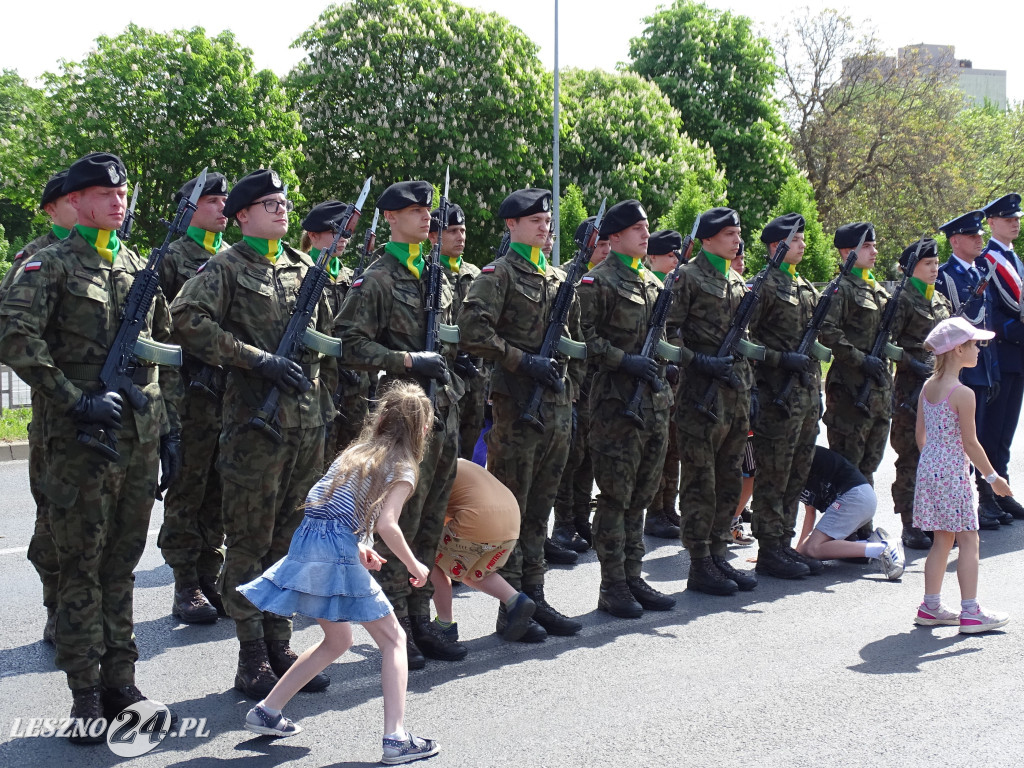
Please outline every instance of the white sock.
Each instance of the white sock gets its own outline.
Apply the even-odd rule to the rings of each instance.
[[[278,716],[282,713],[280,709],[275,709],[270,707],[266,704],[265,700],[261,700],[257,706],[261,707],[265,712],[274,717]]]
[[[389,734],[385,734],[384,738],[389,739],[400,741],[405,741],[409,740],[409,734],[404,730],[400,732],[396,732]]]
[[[941,605],[941,593],[931,595],[925,593],[923,600],[925,605],[930,609],[938,609]]]
[[[885,548],[885,544],[878,542],[869,542],[865,544],[865,557],[875,559],[879,558]]]
[[[979,612],[980,608],[977,599],[961,600],[962,611],[974,614]]]

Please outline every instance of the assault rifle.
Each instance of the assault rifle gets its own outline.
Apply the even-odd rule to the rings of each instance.
[[[778,268],[787,253],[799,227],[799,223],[793,225],[785,241],[779,243],[774,253],[768,261],[765,269],[757,275],[749,291],[745,293],[734,315],[730,326],[719,348],[717,356],[723,357],[740,355],[755,360],[764,360],[765,349],[743,338],[758,302],[763,284],[770,270]],[[715,377],[709,384],[701,401],[695,404],[696,410],[716,422],[720,421],[713,409],[721,382]]]
[[[179,346],[157,342],[140,336],[153,301],[159,289],[159,266],[167,252],[172,240],[186,233],[206,179],[207,169],[203,168],[191,197],[180,199],[173,222],[161,221],[169,230],[162,245],[152,251],[143,270],[135,274],[122,310],[120,326],[98,376],[104,391],[122,393],[133,410],[138,411],[145,407],[148,401],[146,396],[134,381],[134,375],[140,367],[140,360],[158,365],[181,366],[182,352]],[[116,433],[94,425],[79,426],[76,437],[78,441],[111,461],[119,460]],[[130,212],[124,225],[131,230]]]
[[[135,211],[140,188],[140,184],[136,183],[130,204],[127,211],[121,227],[117,230],[117,237],[122,242],[127,242],[130,238],[135,217]]]
[[[970,303],[977,300],[982,299],[992,276],[993,271],[986,266],[983,273],[980,273],[978,282],[971,292],[971,294],[957,309],[953,316],[958,317],[964,316]]]
[[[364,241],[359,260],[353,274],[353,279],[358,278],[363,273],[366,263],[370,258],[376,242],[376,232],[379,215],[379,209],[375,208],[374,217],[370,226],[365,234]]]
[[[887,303],[870,352],[871,356],[885,360],[898,361],[902,359],[903,349],[891,343],[890,337],[898,306],[899,299],[915,269],[920,257],[920,253],[924,243],[924,231],[916,244],[917,245],[904,270],[904,274]],[[871,376],[865,376],[865,380],[858,391],[855,406],[866,414],[870,413],[867,403],[871,388]]]
[[[315,313],[330,275],[327,268],[337,249],[340,239],[350,239],[359,219],[361,209],[369,193],[372,177],[366,180],[355,204],[347,205],[345,211],[331,223],[335,233],[332,243],[321,252],[314,266],[307,270],[302,282],[291,317],[274,354],[297,362],[305,347],[321,354],[337,358],[341,358],[341,341],[311,328],[310,323]],[[280,389],[274,384],[248,423],[279,444],[284,440],[275,425],[279,407]],[[312,382],[304,378],[298,392],[307,392],[312,386]]]
[[[811,356],[821,362],[828,362],[831,358],[831,351],[816,340],[825,320],[843,277],[852,271],[859,251],[866,239],[867,231],[866,229],[857,246],[849,252],[846,260],[841,266],[840,271],[823,290],[807,327],[796,350],[798,354]],[[798,377],[805,377],[807,373],[790,372],[773,401],[774,405],[781,408],[789,415],[790,409],[788,399]]]
[[[495,260],[503,258],[507,253],[510,247],[511,242],[510,237],[510,232],[506,229],[503,234],[495,253]]]
[[[586,345],[562,336],[562,331],[566,324],[577,284],[594,251],[605,212],[607,200],[603,200],[594,223],[590,224],[574,257],[566,269],[565,279],[559,286],[553,305],[543,341],[537,354],[542,358],[553,358],[556,352],[578,359],[586,359]],[[546,427],[539,414],[544,384],[537,381],[520,419],[542,433]],[[556,382],[554,389],[557,393],[564,391],[564,377]]]
[[[672,290],[682,266],[689,262],[700,220],[698,216],[689,235],[685,239],[681,246],[677,265],[665,278],[663,286],[655,302],[649,323],[647,335],[640,354],[653,360],[657,354],[675,362],[679,362],[679,349],[663,340],[668,313],[672,302]],[[641,415],[641,402],[644,390],[648,385],[655,392],[660,392],[664,385],[661,379],[657,378],[649,382],[643,378],[638,378],[632,397],[622,413],[640,429],[646,427]]]

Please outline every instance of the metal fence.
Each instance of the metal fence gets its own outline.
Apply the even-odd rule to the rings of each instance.
[[[5,409],[30,407],[30,387],[15,375],[12,369],[5,365],[0,365],[0,415]]]

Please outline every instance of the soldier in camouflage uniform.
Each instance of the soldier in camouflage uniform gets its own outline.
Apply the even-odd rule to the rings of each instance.
[[[300,521],[305,494],[322,473],[324,427],[334,415],[331,399],[337,380],[336,360],[305,349],[299,363],[275,354],[287,326],[304,276],[313,263],[308,256],[284,244],[291,205],[277,172],[267,168],[250,174],[237,181],[226,200],[223,215],[237,219],[243,240],[211,257],[195,276],[183,286],[171,306],[175,335],[187,352],[207,365],[227,368],[217,466],[223,487],[222,502],[227,550],[219,585],[227,613],[235,622],[240,648],[235,687],[251,698],[264,698],[297,657],[289,646],[292,630],[290,619],[260,611],[235,590],[237,586],[250,581],[286,554],[291,536]],[[273,385],[280,394],[278,416],[272,426],[279,428],[280,440],[249,424]],[[329,335],[335,325],[326,299],[322,297],[313,320],[316,330]],[[319,692],[330,683],[321,672],[302,689]]]
[[[796,232],[781,265],[769,270],[761,287],[760,299],[750,325],[751,340],[765,348],[765,360],[755,367],[759,405],[756,422],[752,425],[754,454],[758,470],[753,481],[753,532],[759,544],[756,572],[780,578],[798,578],[824,569],[820,561],[798,553],[791,547],[799,502],[814,455],[820,408],[820,366],[818,359],[796,351],[816,308],[819,295],[809,281],[796,272],[804,253],[804,217],[792,212],[767,223],[760,237],[771,255],[796,226]],[[790,379],[793,385],[783,407],[775,404],[776,396]]]
[[[30,488],[36,507],[35,527],[28,549],[27,557],[34,567],[42,582],[44,606],[48,612],[43,634],[44,641],[53,644],[56,619],[58,564],[56,548],[52,535],[47,526],[46,497],[41,491],[40,482],[45,468],[43,439],[39,419],[34,417],[28,426],[29,457],[28,462]],[[0,284],[0,300],[21,273],[22,268],[35,253],[66,238],[77,221],[77,212],[62,191],[67,172],[66,168],[51,176],[44,188],[40,204],[51,220],[51,227],[46,233],[26,244],[13,258],[13,262]],[[40,413],[42,407],[33,391],[31,399],[34,414]]]
[[[334,394],[334,402],[338,413],[327,429],[325,441],[325,466],[329,466],[337,455],[357,437],[369,408],[370,378],[369,372],[343,368],[339,372],[338,388]],[[302,222],[303,232],[299,250],[309,254],[314,261],[318,259],[321,251],[330,245],[334,237],[333,224],[345,213],[346,203],[332,200],[314,206]],[[331,279],[324,290],[333,316],[337,319],[345,297],[353,280],[353,270],[343,264],[341,255],[349,241],[341,237],[334,256],[327,266]],[[336,325],[334,335],[341,337],[343,329],[340,325]]]
[[[626,200],[611,207],[602,222],[600,236],[609,240],[611,255],[584,276],[578,289],[582,328],[587,341],[588,357],[595,372],[592,386],[590,447],[596,481],[600,490],[593,526],[594,544],[602,569],[598,608],[621,618],[639,618],[645,610],[671,610],[676,600],[655,590],[642,577],[644,511],[658,488],[667,444],[672,394],[657,360],[642,353],[653,309],[661,289],[659,281],[643,266],[649,235],[646,213],[638,200]],[[643,420],[639,425],[625,411],[638,385],[643,395],[634,416]]]
[[[930,238],[923,241],[918,262],[899,299],[891,335],[893,343],[903,349],[903,357],[897,362],[894,383],[894,407],[889,441],[897,454],[895,480],[891,488],[895,513],[901,517],[903,545],[909,548],[925,550],[930,548],[932,542],[920,529],[913,526],[913,505],[917,466],[920,454],[915,435],[918,399],[923,383],[932,373],[931,354],[924,348],[923,341],[938,322],[951,316],[951,308],[947,299],[934,289],[938,274],[938,247],[936,241]],[[918,246],[916,242],[903,251],[898,261],[904,271]]]
[[[733,595],[738,589],[751,590],[756,587],[756,577],[732,567],[726,559],[727,546],[731,541],[730,527],[740,494],[742,461],[749,425],[750,391],[754,379],[746,358],[718,357],[718,352],[746,290],[743,279],[728,267],[740,246],[740,218],[734,209],[716,207],[702,214],[696,237],[702,241],[703,250],[680,270],[667,324],[676,330],[682,345],[680,379],[676,394],[676,417],[681,464],[680,507],[682,514],[681,539],[691,558],[687,588],[716,595]],[[711,407],[714,418],[697,410],[710,386],[717,380],[719,386]]]
[[[833,239],[843,262],[866,231],[866,240],[860,249],[852,272],[843,277],[820,333],[821,342],[831,349],[834,359],[826,378],[824,421],[826,425],[829,447],[854,464],[870,483],[883,455],[892,411],[892,378],[889,361],[870,354],[889,295],[871,272],[877,256],[873,226],[869,223],[853,223],[839,227]],[[866,413],[854,405],[864,381],[871,381]],[[870,528],[870,524],[863,527],[862,532]]]
[[[590,519],[594,481],[594,471],[589,448],[590,418],[590,393],[594,372],[588,361],[586,372],[575,408],[575,428],[572,434],[569,453],[556,495],[554,510],[554,523],[551,540],[558,547],[576,552],[583,552],[589,549],[593,536]],[[610,242],[599,236],[587,267],[588,272],[606,259],[610,251]],[[596,223],[596,217],[588,217],[578,226],[574,238],[576,245],[582,248],[587,226]],[[552,555],[559,556],[562,552],[545,549],[548,560],[554,562]],[[568,562],[575,562],[576,558],[567,558]]]
[[[144,262],[116,238],[126,210],[127,174],[119,157],[95,152],[73,163],[62,189],[79,218],[69,237],[30,256],[0,303],[0,358],[34,389],[38,409],[33,413],[44,446],[45,469],[39,485],[47,500],[46,513],[57,551],[58,574],[56,665],[65,672],[74,700],[71,716],[87,721],[114,717],[123,708],[144,698],[135,685],[136,648],[132,620],[133,571],[144,549],[160,464],[164,463],[163,489],[173,480],[179,424],[174,401],[180,396],[180,382],[175,370],[142,364],[132,377],[147,401],[141,411],[125,408],[120,394],[101,389],[99,374],[120,325],[120,313],[135,274],[144,268]],[[148,314],[142,336],[167,341],[170,333],[166,304],[159,292]],[[115,462],[76,439],[77,432],[88,429],[115,436],[119,457]],[[77,743],[103,741],[102,728],[71,738]]]
[[[187,388],[181,414],[183,459],[181,479],[168,490],[164,506],[164,519],[157,541],[165,561],[173,570],[175,580],[171,614],[186,623],[211,623],[226,614],[217,586],[224,559],[224,532],[220,479],[216,467],[225,373],[222,368],[208,367],[190,355],[185,357],[182,374]],[[221,173],[208,174],[186,235],[172,243],[160,266],[161,287],[168,301],[173,301],[185,283],[215,254],[224,249],[223,234],[228,222],[223,210],[228,190],[227,180]],[[174,197],[175,203],[193,193],[197,178],[184,184]]]
[[[513,192],[500,206],[497,217],[505,220],[511,239],[508,255],[484,267],[472,284],[459,318],[463,350],[495,362],[491,383],[493,426],[487,435],[488,469],[516,495],[522,517],[519,542],[501,574],[517,589],[525,592],[536,603],[535,622],[521,640],[529,643],[543,640],[547,633],[570,636],[581,630],[582,624],[559,613],[544,598],[545,565],[544,546],[550,513],[567,456],[571,431],[572,406],[582,375],[582,365],[573,364],[569,378],[559,360],[538,355],[556,296],[565,274],[549,265],[541,249],[548,237],[551,218],[551,192],[543,189],[526,189]],[[539,430],[520,419],[536,387],[540,387]],[[573,296],[566,332],[577,341],[581,340],[578,300]],[[499,609],[497,632],[503,631],[507,620],[503,607]]]
[[[448,370],[456,358],[454,327],[441,353],[426,351],[427,275],[424,243],[429,231],[433,186],[424,180],[391,184],[379,198],[376,205],[390,225],[391,237],[383,255],[352,283],[338,319],[343,331],[345,366],[384,371],[381,388],[393,379],[414,380],[425,386],[433,379],[437,382],[434,429],[419,469],[420,482],[399,516],[399,525],[414,554],[422,562],[433,562],[440,540],[458,457],[459,401],[465,391],[462,380]],[[444,634],[430,618],[431,585],[413,590],[407,569],[382,541],[377,548],[388,561],[376,575],[406,634],[409,669],[423,668],[426,657],[454,662],[465,657],[469,649]],[[454,312],[452,287],[441,278],[441,322],[450,323]]]

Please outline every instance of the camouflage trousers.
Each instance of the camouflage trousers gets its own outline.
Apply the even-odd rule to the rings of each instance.
[[[466,393],[459,401],[460,422],[459,429],[459,457],[468,460],[472,460],[474,450],[484,425],[486,399],[489,386],[489,378],[485,370],[481,370],[481,374],[474,379],[466,382]]]
[[[339,405],[340,414],[327,427],[325,443],[325,466],[330,466],[336,457],[357,438],[361,431],[365,418],[369,411],[369,379],[365,380],[366,385],[354,391],[346,392]]]
[[[590,437],[594,473],[599,490],[593,525],[595,549],[600,563],[603,584],[639,577],[645,550],[643,538],[644,510],[650,505],[661,480],[670,424],[669,409],[655,411],[648,398],[641,413],[646,426],[641,430],[621,414],[625,403],[615,399],[606,399],[595,403],[592,414],[592,426]]]
[[[48,526],[55,543],[59,567],[56,614],[56,665],[67,674],[69,688],[75,690],[100,684],[114,688],[134,683],[138,653],[133,630],[133,610],[134,570],[144,550],[156,488],[159,458],[157,441],[142,443],[121,433],[116,447],[121,458],[115,463],[80,445],[70,436],[50,437],[46,446],[47,472],[41,486],[48,499]]]
[[[731,540],[730,528],[741,493],[741,466],[749,428],[749,390],[738,391],[724,386],[719,389],[715,412],[720,419],[716,422],[697,412],[691,399],[682,398],[677,402],[675,420],[680,457],[680,486],[681,540],[692,560],[714,555],[724,555]]]
[[[890,425],[891,411],[891,393],[889,389],[872,389],[868,404],[870,415],[866,414],[855,406],[855,395],[850,394],[842,385],[834,384],[826,387],[826,409],[823,420],[826,425],[829,448],[837,452],[852,463],[873,486],[873,474],[879,465],[883,456]]]
[[[33,565],[42,583],[43,603],[48,610],[55,610],[57,605],[59,566],[56,546],[48,524],[47,511],[48,501],[40,486],[46,467],[44,442],[41,428],[34,416],[28,427],[27,434],[29,446],[28,469],[30,491],[36,506],[36,514],[34,530],[28,547],[27,558]]]
[[[674,426],[676,408],[674,403],[670,410],[667,446],[660,481],[653,499],[648,506],[649,511],[657,513],[667,509],[675,509],[679,490],[679,482],[680,462],[678,446],[677,431]]]
[[[566,465],[562,473],[556,494],[554,505],[554,515],[555,525],[571,524],[577,519],[589,521],[590,517],[594,482],[594,469],[589,445],[591,428],[591,413],[589,396],[581,395],[577,404],[577,429],[571,440]]]
[[[814,454],[818,432],[819,406],[816,392],[814,398],[806,388],[797,387],[789,401],[790,409],[789,415],[773,403],[774,394],[767,389],[761,389],[760,410],[757,422],[753,427],[753,449],[758,471],[754,477],[752,531],[762,547],[791,546],[794,536],[800,496],[806,484]]]
[[[898,402],[893,414],[890,436],[890,444],[897,454],[895,465],[896,469],[896,476],[891,488],[895,514],[899,515],[904,526],[912,526],[916,472],[920,455],[915,436],[917,410],[901,406]]]
[[[194,584],[200,581],[217,582],[224,560],[224,531],[221,480],[216,468],[221,420],[221,404],[199,394],[189,391],[181,415],[182,428],[181,432],[183,464],[180,476],[167,492],[164,508],[164,520],[157,540],[165,562],[173,569],[176,585]]]
[[[226,554],[219,587],[227,613],[235,621],[237,638],[242,642],[262,638],[287,641],[291,638],[292,620],[275,614],[262,612],[236,591],[237,587],[254,579],[287,553],[292,535],[303,517],[302,505],[310,488],[322,475],[324,427],[281,429],[282,441],[279,445],[247,424],[226,424],[220,436],[218,467],[223,485],[222,506],[226,536]]]
[[[540,416],[545,426],[543,433],[519,421],[522,409],[511,397],[495,393],[492,397],[493,427],[487,434],[488,470],[516,495],[521,515],[520,535],[518,544],[500,573],[517,590],[525,586],[543,585],[546,568],[544,545],[556,491],[568,456],[571,427],[571,404],[541,403]]]
[[[459,407],[452,406],[440,412],[443,425],[442,430],[432,430],[428,436],[430,441],[419,467],[419,480],[412,496],[403,507],[398,523],[411,550],[417,559],[429,567],[433,565],[441,539],[445,515],[456,473],[459,418]],[[373,574],[391,603],[397,616],[429,616],[433,590],[429,579],[422,588],[413,588],[409,581],[410,575],[406,567],[379,537],[374,547],[388,562]]]

